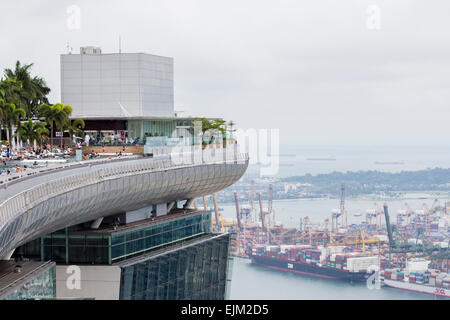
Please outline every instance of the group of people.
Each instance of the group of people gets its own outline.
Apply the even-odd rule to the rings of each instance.
[[[1,176],[4,172],[8,175],[9,175],[14,172],[17,173],[19,173],[27,171],[30,168],[26,165],[24,165],[23,168],[17,164],[16,164],[11,168],[7,168],[4,170],[3,171],[0,167],[0,174]],[[37,166],[38,164],[39,163],[35,162],[34,161],[33,166]],[[47,168],[49,165],[48,160],[45,164]],[[7,165],[6,161],[3,161],[4,166],[6,166]]]
[[[45,145],[42,147],[37,149],[27,150],[12,150],[8,147],[1,150],[0,156],[2,160],[16,160],[34,158],[36,159],[53,157],[57,156],[62,156],[67,157],[71,155],[72,150],[70,147],[66,148],[51,147],[50,145]]]
[[[96,159],[100,158],[101,155],[98,153],[93,149],[92,149],[91,153],[83,155],[83,160],[89,160]],[[125,146],[123,146],[122,151],[116,152],[116,157],[121,157],[126,150]],[[112,159],[111,155],[108,155],[107,159]],[[102,152],[104,153],[107,151],[103,148]]]
[[[114,145],[127,144],[132,142],[132,141],[128,139],[128,135],[124,132],[119,133],[121,134],[100,135],[100,133],[98,133],[94,136],[95,135],[90,136],[89,134],[85,134],[84,141],[80,143],[80,142],[76,143],[81,146],[108,145]]]
[[[0,167],[0,175],[2,175],[4,171],[7,174],[5,175],[9,175],[14,172],[18,173],[27,171],[28,170],[28,166],[26,165],[23,166],[23,168],[17,164],[15,164],[13,168],[7,168],[4,170],[3,171]],[[48,166],[48,161],[46,164],[47,168]],[[33,163],[33,165],[37,165],[37,163]],[[6,165],[5,161],[4,164],[5,165]]]

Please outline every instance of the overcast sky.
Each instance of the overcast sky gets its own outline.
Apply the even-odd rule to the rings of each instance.
[[[51,102],[60,100],[59,54],[66,53],[67,41],[77,54],[80,46],[101,46],[104,53],[118,51],[118,37],[122,36],[122,52],[143,52],[173,57],[175,62],[175,109],[185,111],[184,115],[221,117],[234,120],[240,128],[280,128],[282,144],[381,144],[385,143],[418,144],[446,144],[450,142],[450,37],[450,2],[437,0],[353,1],[208,0],[197,1],[185,0],[70,1],[54,0],[2,1],[0,24],[0,68],[12,67],[16,60],[35,63],[33,72],[44,77],[52,89]],[[67,26],[67,8],[76,4],[81,10],[80,30],[70,30]],[[380,10],[380,29],[369,29],[367,8],[376,4]]]

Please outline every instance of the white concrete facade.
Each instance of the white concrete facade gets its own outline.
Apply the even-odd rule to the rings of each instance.
[[[104,118],[108,119],[117,118],[164,117],[174,117],[174,103],[173,58],[140,53],[118,53],[114,54],[61,54],[61,102],[73,106],[72,118],[94,119]]]

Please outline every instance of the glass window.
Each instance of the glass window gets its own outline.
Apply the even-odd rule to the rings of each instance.
[[[29,300],[56,299],[56,267],[52,266],[47,270],[35,277],[31,280],[20,286],[3,298],[3,300]]]
[[[193,217],[188,217],[157,225],[147,227],[141,230],[124,233],[120,235],[113,235],[112,241],[113,245],[112,252],[112,261],[115,262],[149,251],[161,248],[163,246],[175,243],[208,232],[203,224],[207,223],[209,225],[210,221],[209,219],[210,213],[204,215],[200,215]],[[118,247],[119,244],[123,244],[125,247]],[[123,248],[126,248],[125,253]]]

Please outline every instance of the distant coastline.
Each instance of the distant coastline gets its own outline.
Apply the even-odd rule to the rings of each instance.
[[[336,161],[336,158],[306,158],[307,161]]]
[[[382,165],[403,165],[406,163],[399,161],[391,161],[393,162],[385,161],[376,161],[375,164]]]

